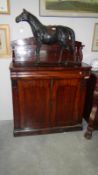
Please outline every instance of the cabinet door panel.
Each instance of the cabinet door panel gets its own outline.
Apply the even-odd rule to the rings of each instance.
[[[55,80],[54,83],[53,88],[52,103],[53,101],[52,108],[52,120],[55,126],[55,123],[58,126],[62,126],[78,124],[80,122],[81,124],[82,116],[82,108],[81,103],[83,103],[84,97],[83,93],[84,89],[82,89],[80,79],[67,79],[63,80]]]
[[[48,127],[49,123],[49,119],[50,111],[49,109],[50,105],[49,106],[50,100],[50,82],[48,80],[32,79],[22,79],[18,81],[19,99],[20,109],[21,127],[24,128],[43,128]]]

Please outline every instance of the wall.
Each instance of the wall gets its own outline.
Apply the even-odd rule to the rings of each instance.
[[[82,42],[85,46],[83,50],[83,61],[87,63],[91,63],[92,60],[96,58],[98,58],[98,52],[91,52],[92,39],[93,35],[94,25],[96,23],[98,23],[98,18],[76,18],[56,17],[40,17],[39,14],[39,0],[10,0],[11,12],[11,14],[9,15],[0,15],[0,24],[9,24],[10,28],[10,35],[11,41],[14,40],[21,38],[25,38],[31,36],[32,36],[31,30],[28,24],[26,23],[25,22],[16,24],[15,21],[15,17],[20,14],[23,8],[27,9],[29,11],[34,14],[41,20],[43,24],[60,24],[68,26],[74,29],[76,36],[76,40],[78,40]],[[10,75],[9,70],[9,65],[12,59],[13,58],[8,59],[8,58],[4,59],[0,59],[0,120],[7,120],[12,119],[13,114],[12,109],[12,103]]]

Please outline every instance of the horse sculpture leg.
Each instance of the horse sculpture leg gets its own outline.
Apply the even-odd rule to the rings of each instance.
[[[58,63],[61,63],[62,59],[63,51],[64,51],[64,47],[61,47],[60,51],[60,55],[59,58]]]
[[[36,63],[40,63],[40,54],[41,42],[39,41],[37,42],[36,53]]]

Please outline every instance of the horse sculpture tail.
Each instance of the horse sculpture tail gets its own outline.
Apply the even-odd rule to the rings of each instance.
[[[70,37],[72,44],[73,50],[75,47],[75,33],[71,28],[67,27],[68,31],[69,31]]]
[[[67,28],[69,32],[71,43],[70,49],[74,57],[74,61],[76,61],[75,47],[75,34],[74,30],[68,27]]]
[[[74,30],[68,27],[67,28],[67,29],[69,32],[70,39],[71,41],[69,45],[70,45],[69,47],[70,49],[70,51],[73,55],[75,63],[77,59],[76,57],[75,44],[75,34]]]

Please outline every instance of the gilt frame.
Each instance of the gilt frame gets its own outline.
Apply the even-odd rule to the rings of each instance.
[[[10,40],[10,36],[9,25],[7,24],[2,24],[4,25],[0,24],[0,59],[3,58],[7,58],[11,56]]]

